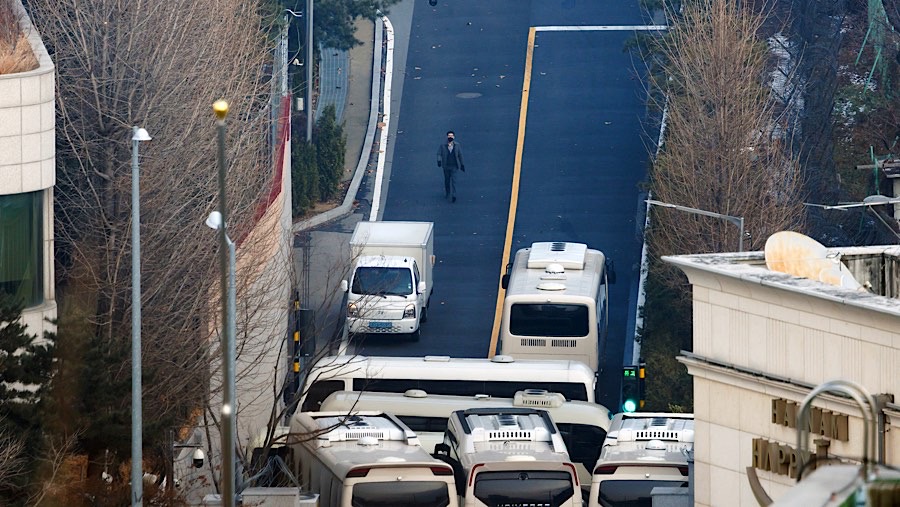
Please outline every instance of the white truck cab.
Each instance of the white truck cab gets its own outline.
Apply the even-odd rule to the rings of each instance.
[[[433,224],[429,222],[359,222],[354,230],[350,243],[353,265],[350,279],[341,281],[341,288],[347,295],[347,325],[349,334],[377,333],[382,334],[406,334],[415,339],[419,339],[421,323],[427,320],[427,311],[433,286],[432,269],[434,263],[433,248]]]

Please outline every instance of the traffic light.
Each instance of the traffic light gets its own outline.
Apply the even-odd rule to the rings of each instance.
[[[643,409],[645,402],[645,367],[646,365],[641,358],[639,361],[638,379],[639,389],[639,408]]]
[[[637,365],[623,366],[622,389],[622,411],[627,413],[634,412],[642,405],[640,390],[640,380],[639,375],[644,370]]]

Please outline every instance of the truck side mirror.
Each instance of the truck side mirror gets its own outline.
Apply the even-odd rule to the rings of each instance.
[[[501,278],[501,286],[505,291],[508,287],[510,275],[508,274],[503,274]]]
[[[426,282],[422,281],[420,281],[417,286],[417,293],[421,294],[426,292],[427,289]]]
[[[349,286],[348,281],[346,280],[342,280],[340,283],[340,288],[342,292],[348,292]]]

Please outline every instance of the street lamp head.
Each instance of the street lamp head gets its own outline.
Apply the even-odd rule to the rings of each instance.
[[[223,100],[219,100],[213,103],[213,109],[216,116],[219,120],[224,120],[228,113],[229,107],[227,101]]]
[[[222,214],[218,211],[212,211],[209,215],[205,222],[206,225],[212,229],[217,230],[221,228],[222,224]]]
[[[134,128],[133,136],[131,141],[150,141],[152,138],[144,128]]]

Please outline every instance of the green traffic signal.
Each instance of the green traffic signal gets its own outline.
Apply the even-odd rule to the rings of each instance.
[[[637,411],[640,396],[640,389],[638,375],[638,366],[623,366],[622,393],[622,411],[629,413]]]

